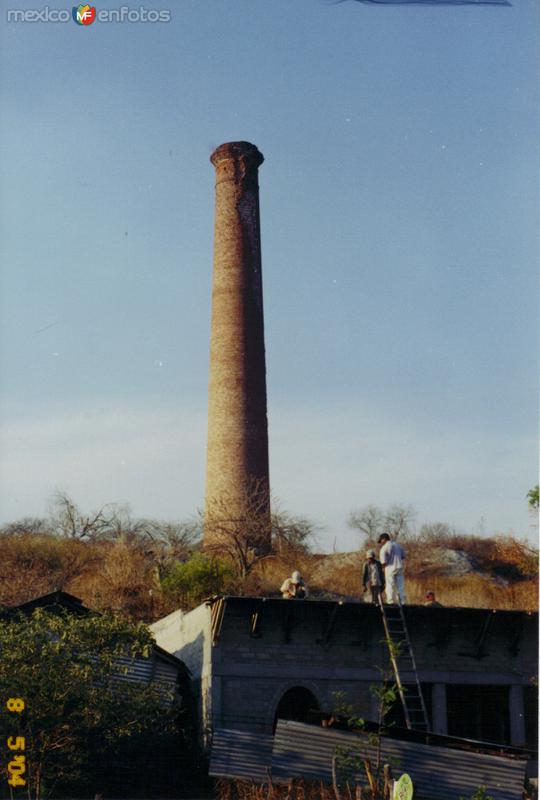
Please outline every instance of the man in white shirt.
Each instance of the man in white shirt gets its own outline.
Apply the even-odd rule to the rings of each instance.
[[[399,543],[395,541],[391,541],[388,533],[382,533],[377,542],[382,545],[379,554],[379,558],[384,571],[385,583],[385,593],[387,603],[406,603],[405,589],[404,584],[404,568],[405,552]]]

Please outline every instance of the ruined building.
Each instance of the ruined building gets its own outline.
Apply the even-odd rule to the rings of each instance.
[[[270,514],[266,386],[258,181],[258,169],[264,158],[255,146],[246,142],[231,142],[219,146],[210,157],[216,171],[216,190],[208,430],[204,545],[209,549],[231,530],[249,527],[254,547],[263,551],[270,547]]]
[[[369,687],[382,681],[381,670],[390,668],[379,608],[362,602],[306,601],[241,597],[214,598],[190,612],[176,611],[151,626],[158,644],[187,663],[195,681],[201,731],[208,736],[220,727],[271,734],[278,718],[306,721],[311,710],[332,712],[338,703],[335,692],[341,692],[365,720],[377,720],[377,700]],[[429,715],[431,732],[514,746],[537,747],[537,614],[532,612],[462,608],[405,606],[405,613]],[[414,683],[413,672],[402,674],[405,685]],[[398,704],[395,723],[403,725]]]
[[[373,686],[382,686],[383,677],[392,679],[380,608],[363,602],[303,601],[242,597],[215,597],[188,613],[176,611],[151,626],[159,644],[185,662],[192,675],[198,708],[200,737],[210,755],[210,775],[267,781],[269,768],[274,781],[287,782],[292,778],[332,782],[332,760],[338,747],[360,747],[364,756],[377,757],[368,732],[376,731],[380,705]],[[419,678],[427,707],[428,733],[405,729],[402,706],[397,701],[386,721],[382,747],[383,757],[412,776],[417,800],[460,800],[482,785],[495,800],[521,800],[524,779],[537,776],[537,614],[523,611],[498,611],[487,609],[405,606],[404,611],[416,659],[417,673],[404,667],[401,676],[407,690],[414,691],[415,679]],[[347,728],[334,718],[346,702],[367,727],[363,737],[351,745]]]

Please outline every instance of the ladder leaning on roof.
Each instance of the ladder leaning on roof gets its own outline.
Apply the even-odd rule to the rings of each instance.
[[[418,675],[414,656],[401,601],[396,605],[385,605],[381,596],[379,602],[384,628],[386,641],[404,713],[407,729],[429,732],[429,723],[423,695]],[[400,672],[413,672],[415,680],[415,686],[412,691],[408,691],[403,685]]]

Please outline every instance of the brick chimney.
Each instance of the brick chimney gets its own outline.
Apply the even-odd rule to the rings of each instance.
[[[204,546],[214,546],[228,524],[235,530],[243,525],[253,531],[253,547],[260,551],[270,547],[270,517],[267,410],[258,182],[258,169],[264,158],[255,145],[241,141],[223,144],[216,149],[210,159],[216,170],[216,191],[210,369]]]

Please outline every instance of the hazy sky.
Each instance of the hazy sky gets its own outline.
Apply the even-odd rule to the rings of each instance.
[[[45,513],[54,489],[63,487],[85,511],[107,502],[129,503],[135,516],[186,519],[203,505],[212,255],[214,171],[208,159],[215,146],[237,138],[254,142],[266,157],[260,175],[272,492],[285,510],[310,517],[324,527],[320,545],[348,549],[358,540],[345,524],[348,512],[365,504],[411,503],[418,521],[445,521],[469,532],[533,534],[525,494],[537,482],[538,342],[537,318],[540,17],[538,2],[512,0],[512,7],[384,6],[304,0],[172,0],[124,3],[130,8],[171,9],[171,23],[7,23],[9,8],[44,9],[43,1],[5,0],[2,4],[2,244],[0,521]],[[72,9],[50,0],[49,9]],[[107,0],[98,10],[122,6]]]

